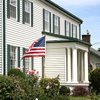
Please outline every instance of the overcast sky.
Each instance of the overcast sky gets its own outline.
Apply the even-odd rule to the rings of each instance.
[[[75,15],[83,20],[83,23],[81,29],[82,34],[85,34],[86,32],[87,29],[90,33],[91,35],[91,43],[95,45],[91,46],[96,49],[99,48],[100,48],[100,0],[51,0],[56,3],[68,11]]]

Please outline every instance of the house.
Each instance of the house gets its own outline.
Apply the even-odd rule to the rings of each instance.
[[[56,77],[58,74],[60,77],[60,81],[62,85],[66,85],[71,87],[79,85],[86,86],[86,88],[89,84],[88,77],[88,53],[90,44],[85,42],[81,40],[81,25],[83,21],[79,18],[61,7],[50,0],[0,0],[0,74],[2,74],[6,75],[10,68],[23,67],[27,70],[31,69],[35,69],[39,71],[40,76],[47,77]],[[33,41],[39,38],[44,35],[46,36],[46,49],[45,64],[44,68],[42,65],[43,59],[40,57],[28,58],[21,60],[21,58],[25,52],[25,48],[26,50],[30,44],[31,45]]]
[[[89,54],[88,59],[89,68],[93,70],[93,69],[98,68],[100,68],[100,49],[97,50],[91,47],[89,47],[89,51],[88,56]],[[90,44],[91,44],[91,36],[87,30],[87,34],[82,35],[82,40]]]
[[[97,50],[96,50],[93,48],[91,48],[90,51],[90,62],[92,69],[99,68],[100,68],[100,53],[99,49]]]

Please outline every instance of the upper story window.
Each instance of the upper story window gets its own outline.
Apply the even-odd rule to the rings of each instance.
[[[7,18],[10,18],[11,17],[15,19],[19,22],[20,20],[20,0],[7,0]]]
[[[23,10],[22,14],[23,12],[22,16],[22,20],[23,24],[26,23],[31,24],[29,25],[33,26],[33,3],[28,0],[22,0],[22,8],[23,8],[22,12]]]
[[[10,0],[10,17],[16,18],[16,9],[17,1],[15,0]]]
[[[53,15],[53,33],[56,34],[60,34],[60,17],[59,17],[55,15]]]
[[[43,31],[47,32],[51,32],[51,13],[48,11],[44,9],[43,10]]]
[[[65,22],[65,36],[70,36],[70,31],[71,33],[70,26],[70,22],[66,21]]]
[[[25,0],[25,14],[24,12],[25,16],[24,14],[25,18],[25,22],[27,23],[30,23],[30,13],[31,5],[29,1]]]
[[[72,32],[73,38],[77,38],[77,26],[76,25],[72,25]]]

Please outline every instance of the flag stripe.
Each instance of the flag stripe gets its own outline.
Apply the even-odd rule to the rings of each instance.
[[[24,55],[23,58],[30,57],[41,57],[45,56],[45,51],[46,53],[45,46],[45,36],[41,37],[40,39],[36,40],[31,44],[33,45],[30,45],[29,49],[26,50]]]

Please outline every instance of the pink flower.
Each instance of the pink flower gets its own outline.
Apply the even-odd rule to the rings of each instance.
[[[20,70],[20,67],[16,67],[16,69]]]
[[[39,73],[39,71],[33,70],[28,70],[27,73],[29,75],[38,75]]]

